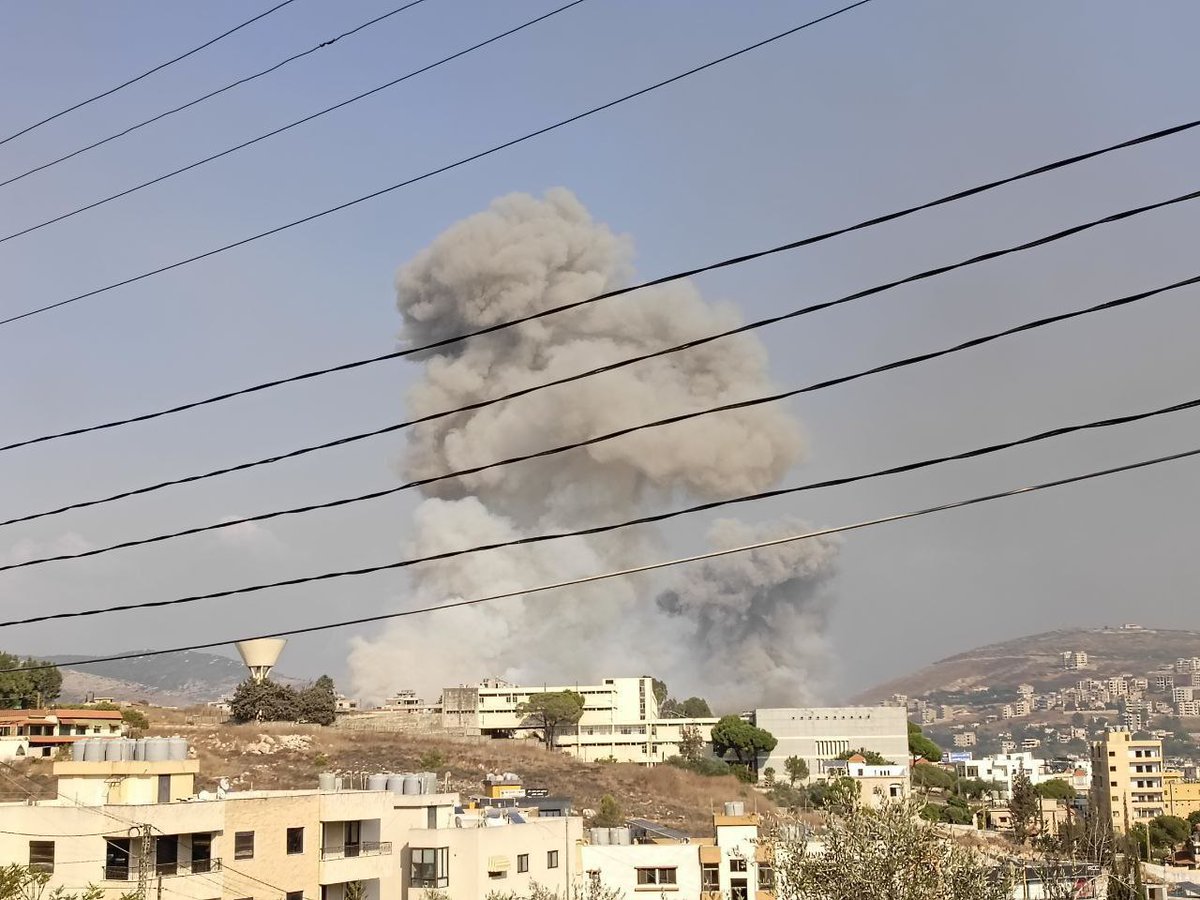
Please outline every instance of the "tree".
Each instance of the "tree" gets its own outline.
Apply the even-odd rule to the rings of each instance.
[[[332,725],[336,718],[336,695],[334,683],[329,676],[323,675],[311,685],[300,692],[297,698],[299,718],[307,722],[324,726]]]
[[[69,892],[66,888],[59,886],[47,893],[46,890],[51,877],[50,873],[39,871],[30,866],[11,864],[0,866],[0,900],[71,900],[100,900],[105,892],[97,886],[90,885],[76,893]],[[119,900],[133,900],[134,894],[126,893],[120,895]]]
[[[949,790],[954,787],[955,777],[952,773],[938,766],[930,764],[921,764],[913,767],[911,774],[912,783],[917,786],[928,788],[938,788],[944,790]]]
[[[1057,800],[1072,800],[1076,798],[1077,792],[1069,783],[1062,779],[1051,779],[1036,785],[1035,790],[1041,798]]]
[[[617,800],[611,794],[607,794],[602,797],[598,813],[592,819],[590,824],[594,827],[619,827],[625,824],[624,814]]]
[[[822,806],[829,811],[844,815],[850,815],[858,808],[861,798],[861,789],[858,781],[847,776],[842,776],[827,782],[826,789],[822,798]]]
[[[776,777],[776,770],[772,767],[769,766],[764,769],[763,774],[764,783],[767,788],[774,786]]]
[[[421,755],[418,761],[418,766],[425,771],[437,771],[443,768],[448,763],[444,753],[435,748],[427,751]]]
[[[790,785],[794,786],[797,781],[805,781],[809,776],[809,769],[805,760],[799,757],[791,756],[785,760],[784,767],[787,774]]]
[[[248,678],[236,687],[230,706],[233,719],[238,722],[263,721],[296,721],[299,716],[299,705],[297,693],[291,688],[269,680],[258,682]]]
[[[883,766],[890,765],[890,762],[879,753],[875,751],[864,748],[845,751],[835,758],[839,760],[848,760],[855,755],[859,755],[863,757],[867,765],[876,766]]]
[[[58,668],[47,662],[30,657],[23,659],[11,654],[0,652],[0,707],[15,708],[29,708],[48,705],[58,698],[61,692],[62,676]]]
[[[694,696],[686,699],[679,705],[680,716],[684,718],[711,718],[713,714],[707,701],[700,697]]]
[[[669,696],[668,688],[665,682],[656,678],[652,678],[652,689],[657,704],[661,709],[663,705],[667,700]]]
[[[715,753],[722,757],[732,752],[740,764],[747,767],[753,767],[759,753],[769,753],[777,744],[777,739],[767,731],[752,725],[735,715],[728,715],[721,718],[712,730],[712,740]]]
[[[908,722],[908,741],[910,754],[915,757],[921,757],[932,762],[939,762],[942,758],[942,750],[931,740],[923,734],[921,727],[912,722]]]
[[[700,759],[703,750],[704,742],[699,727],[692,725],[686,725],[681,728],[680,747],[680,756],[691,763]]]
[[[121,715],[124,722],[129,728],[135,731],[144,731],[149,728],[149,721],[146,715],[142,711],[130,708],[122,709]]]
[[[1193,831],[1200,823],[1200,810],[1189,813],[1186,820]]]
[[[541,732],[542,739],[548,749],[553,747],[558,730],[565,726],[576,724],[583,715],[584,699],[582,695],[571,690],[563,691],[534,694],[517,708],[517,713],[533,723]]]
[[[1027,773],[1022,769],[1018,769],[1012,780],[1012,794],[1008,807],[1012,820],[1014,838],[1023,845],[1038,829],[1041,811],[1041,799],[1031,783]]]
[[[1012,884],[977,850],[949,841],[936,825],[919,817],[920,803],[909,801],[885,804],[878,809],[859,805],[847,813],[828,815],[821,841],[810,843],[806,837],[787,831],[766,838],[776,866],[776,897],[780,900],[1008,900]]]

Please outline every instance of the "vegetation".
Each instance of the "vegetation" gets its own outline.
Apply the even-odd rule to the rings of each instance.
[[[935,788],[948,791],[954,787],[956,779],[954,774],[938,766],[930,764],[921,764],[913,767],[911,774],[912,785],[928,788]]]
[[[704,743],[699,727],[692,725],[681,728],[680,749],[680,756],[691,763],[700,759],[703,751]]]
[[[886,759],[878,752],[864,748],[845,751],[835,758],[839,760],[849,760],[853,755],[858,755],[863,757],[867,765],[876,766],[882,766],[891,765],[890,761]]]
[[[586,882],[576,883],[569,900],[623,900],[625,894],[618,889],[606,887],[597,878],[588,878]],[[485,900],[568,900],[556,890],[534,881],[530,885],[529,892],[523,894],[512,891],[506,892],[492,891],[485,895]],[[425,900],[450,900],[450,896],[443,891],[428,891],[424,893]]]
[[[1188,820],[1168,815],[1160,815],[1150,821],[1148,837],[1146,823],[1137,823],[1130,828],[1130,839],[1136,846],[1136,851],[1141,859],[1160,858],[1167,852],[1171,852],[1186,840],[1191,831]]]
[[[442,769],[446,766],[448,761],[444,753],[437,749],[430,749],[422,754],[418,760],[418,764],[421,769],[425,771],[437,771]]]
[[[32,867],[18,864],[0,865],[0,900],[100,900],[105,892],[94,884],[73,892],[61,886],[47,892],[50,874],[36,870]],[[134,894],[121,894],[119,900],[133,900]]]
[[[786,758],[784,766],[790,785],[794,786],[797,781],[805,781],[809,776],[809,769],[805,760],[799,757],[794,756]]]
[[[145,713],[139,710],[131,708],[124,708],[121,713],[122,719],[129,728],[135,731],[144,731],[149,728],[149,720]]]
[[[1008,805],[1012,821],[1014,840],[1023,845],[1036,833],[1041,815],[1041,798],[1032,785],[1028,776],[1023,769],[1018,768],[1012,780],[1012,795]]]
[[[805,838],[784,834],[768,838],[776,866],[776,897],[780,900],[989,900],[1007,900],[1012,887],[979,852],[947,840],[935,825],[919,817],[915,802],[888,803],[879,809],[857,806],[827,817],[822,850],[811,851]]]
[[[0,651],[0,706],[7,708],[32,708],[49,705],[61,695],[62,676],[58,668],[47,662],[28,657],[23,658]],[[45,668],[31,669],[36,666],[49,666]]]
[[[942,749],[925,735],[920,726],[912,722],[908,722],[908,741],[910,754],[915,757],[921,757],[932,762],[939,762],[942,758]]]
[[[709,704],[705,699],[695,696],[682,700],[670,697],[666,683],[658,679],[653,679],[653,690],[659,709],[660,715],[665,718],[711,718],[713,714]]]
[[[711,735],[715,753],[722,758],[732,752],[738,763],[748,769],[752,769],[759,754],[768,753],[777,746],[777,739],[767,731],[752,725],[735,715],[728,715],[721,718],[713,728]]]
[[[542,739],[547,749],[553,747],[557,733],[563,727],[576,724],[582,716],[584,707],[584,696],[574,691],[561,691],[534,694],[517,708],[518,714],[533,722],[541,734]]]
[[[1077,792],[1068,782],[1062,779],[1051,779],[1037,785],[1034,790],[1042,799],[1065,800],[1074,800],[1077,796]]]
[[[678,755],[665,760],[666,764],[702,775],[710,777],[718,777],[733,774],[732,767],[722,760],[711,757],[698,757],[692,761]]]
[[[625,819],[623,811],[617,800],[611,794],[607,794],[602,797],[599,810],[590,822],[593,827],[619,827],[625,824]]]
[[[331,725],[336,717],[336,701],[333,681],[327,676],[321,676],[316,682],[300,691],[267,679],[259,683],[250,678],[238,685],[231,702],[231,715],[236,722],[269,721],[305,722],[325,726]]]

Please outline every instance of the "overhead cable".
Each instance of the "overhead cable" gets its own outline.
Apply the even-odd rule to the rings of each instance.
[[[705,553],[616,570],[484,596],[462,599],[441,604],[272,632],[254,636],[237,637],[165,649],[143,651],[57,663],[57,667],[76,668],[85,665],[152,657],[184,652],[211,649],[242,641],[273,637],[290,637],[485,604],[496,601],[583,585],[796,542],[902,521],[1068,485],[1200,456],[1200,447],[1189,450],[1040,483],[992,493],[840,526],[816,530]],[[56,667],[47,665],[30,667],[32,669]]]
[[[295,0],[284,0],[259,14],[235,26],[199,45],[124,82],[46,117],[0,140],[0,146],[37,128],[96,101],[109,96],[211,46],[219,41],[289,5]]]
[[[565,5],[508,30],[406,74],[385,84],[300,119],[131,187],[38,223],[0,237],[0,244],[18,238],[142,190],[246,148],[390,87],[436,68],[547,19],[582,3],[587,0],[573,0]]]
[[[0,182],[1,188],[83,154],[177,113],[198,105],[212,98],[256,79],[275,72],[289,64],[327,47],[426,1],[422,0],[412,0],[405,4],[373,18],[301,52],[292,55],[267,68],[236,80],[182,104],[140,121],[119,131]]]
[[[632,286],[613,290],[419,346],[360,359],[284,377],[158,410],[104,423],[81,427],[0,445],[0,452],[34,444],[155,419],[288,384],[349,370],[440,348],[635,291],[825,241],[842,235],[906,217],[916,213],[980,194],[1006,185],[1190,130],[1200,125],[1197,119],[1023,171],[912,206],[763,250],[705,265]],[[126,281],[100,290],[108,290],[130,282]],[[149,277],[161,269],[136,278]]]
[[[1180,281],[1069,312],[1041,318],[940,349],[910,356],[853,373],[777,393],[701,409],[630,426],[566,444],[411,481],[400,485],[348,497],[241,517],[71,553],[31,559],[0,565],[0,572],[50,563],[92,557],[124,549],[158,543],[235,526],[350,505],[394,495],[412,489],[536,459],[540,459],[598,444],[636,433],[720,413],[744,409],[775,402],[976,348],[1006,337],[1076,318],[1125,306],[1183,287],[1200,283],[1200,274]]]
[[[956,263],[945,265],[859,291],[836,299],[802,307],[783,314],[757,320],[735,328],[622,360],[497,396],[366,431],[279,453],[263,458],[155,483],[90,500],[73,502],[66,505],[0,521],[3,527],[155,492],[169,487],[192,483],[290,459],[398,431],[420,424],[476,410],[656,358],[688,350],[734,335],[774,325],[784,321],[883,292],[895,287],[943,274],[950,271],[1044,245],[1104,224],[1116,222],[1147,212],[1200,197],[1200,190],[1167,200],[1120,212],[1007,248],[987,252]],[[663,283],[663,278],[652,283]]]
[[[612,523],[474,546],[372,566],[300,577],[216,592],[166,600],[119,604],[98,608],[52,613],[0,622],[0,628],[34,624],[65,619],[84,618],[137,610],[175,606],[315,582],[354,577],[450,559],[476,553],[570,538],[589,536],[659,522],[712,510],[911,472],[952,462],[971,459],[1080,432],[1117,426],[1198,408],[1200,403],[1199,398],[1161,408],[1060,427],[1012,440],[863,473],[710,501],[671,511],[647,515]]]

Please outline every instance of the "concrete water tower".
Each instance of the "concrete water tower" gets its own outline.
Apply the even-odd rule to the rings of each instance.
[[[260,683],[267,679],[278,659],[286,643],[285,639],[268,638],[237,642],[235,645],[254,682]]]

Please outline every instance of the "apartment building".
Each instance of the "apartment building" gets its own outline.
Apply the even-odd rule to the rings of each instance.
[[[785,761],[790,757],[799,757],[807,763],[810,773],[816,775],[824,770],[825,764],[848,751],[863,749],[875,751],[892,763],[901,764],[909,760],[907,714],[905,709],[891,706],[868,707],[798,708],[756,709],[753,713],[753,723],[769,732],[778,740],[775,749],[758,760],[758,772],[772,766],[779,773],[785,772]]]
[[[1063,668],[1067,670],[1075,670],[1087,668],[1088,663],[1088,656],[1086,652],[1082,651],[1066,651],[1061,654]]]
[[[0,861],[30,864],[50,875],[48,890],[94,885],[110,900],[146,884],[175,900],[408,900],[436,890],[456,900],[481,897],[493,890],[528,893],[535,882],[564,888],[575,870],[572,850],[583,834],[580,818],[533,819],[515,810],[464,810],[458,794],[335,789],[265,791],[195,790],[196,760],[56,762],[57,795],[54,799],[0,804]],[[396,780],[414,786],[417,778]]]
[[[977,734],[973,731],[966,731],[955,733],[952,738],[953,746],[960,748],[967,748],[977,746]]]
[[[955,765],[959,777],[995,782],[1000,786],[999,792],[1002,799],[1011,799],[1013,781],[1019,772],[1023,772],[1033,785],[1058,777],[1070,777],[1052,773],[1045,760],[1033,756],[1031,752],[1005,752],[1000,754],[958,761]]]
[[[653,766],[679,754],[685,728],[696,728],[703,742],[708,742],[717,718],[665,718],[660,715],[651,677],[643,677],[607,678],[597,685],[566,685],[520,686],[493,679],[470,686],[443,689],[442,714],[443,727],[487,735],[505,736],[529,733],[535,725],[517,710],[535,694],[573,690],[584,698],[583,716],[574,727],[562,730],[556,737],[555,747],[583,760],[613,760]]]
[[[1111,728],[1102,740],[1093,744],[1092,752],[1093,768],[1093,781],[1100,807],[1109,818],[1114,829],[1125,833],[1133,824],[1165,813],[1164,771],[1162,741],[1158,740],[1134,740],[1131,732],[1124,728]]]
[[[848,760],[826,765],[825,772],[827,777],[843,776],[851,778],[857,783],[859,791],[859,799],[863,806],[871,808],[879,808],[886,803],[899,801],[909,796],[911,792],[911,783],[908,766],[903,764],[882,766],[876,765],[868,765],[862,755],[854,754]]]
[[[126,731],[120,710],[89,709],[40,709],[0,710],[0,759],[22,758],[27,756],[50,757],[61,747],[86,738],[99,737],[119,737]]]
[[[1164,775],[1164,789],[1166,808],[1166,814],[1185,819],[1192,813],[1200,810],[1200,782],[1184,780],[1182,773],[1167,771]]]
[[[713,816],[713,838],[690,839],[662,831],[647,831],[636,823],[634,829],[593,829],[592,840],[581,847],[581,869],[585,878],[630,898],[643,895],[718,900],[744,900],[773,897],[775,875],[768,848],[758,843],[760,819],[757,815],[747,814],[742,803],[726,803],[723,812]]]

